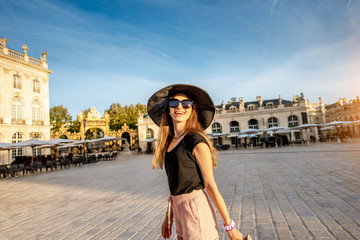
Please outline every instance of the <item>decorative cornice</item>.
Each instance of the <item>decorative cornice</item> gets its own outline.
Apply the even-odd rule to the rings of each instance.
[[[41,66],[42,65],[38,65],[31,62],[26,62],[20,59],[15,58],[7,55],[4,55],[0,50],[0,57],[2,57],[9,61],[10,61],[22,64],[28,67],[34,68],[35,69],[40,70],[47,73],[47,74],[51,74],[53,71],[50,70]]]

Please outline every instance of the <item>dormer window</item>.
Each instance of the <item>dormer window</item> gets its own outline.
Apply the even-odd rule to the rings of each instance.
[[[266,103],[266,109],[273,109],[274,107],[274,103],[272,102],[268,102],[270,103]]]
[[[248,111],[252,111],[255,110],[255,105],[249,105],[247,108]]]

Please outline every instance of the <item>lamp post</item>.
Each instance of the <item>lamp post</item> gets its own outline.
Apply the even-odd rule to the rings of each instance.
[[[85,132],[86,128],[85,129],[86,125],[86,120],[84,117],[83,121],[84,135],[83,149],[84,153],[83,152],[84,158],[85,161],[86,159],[86,130]]]

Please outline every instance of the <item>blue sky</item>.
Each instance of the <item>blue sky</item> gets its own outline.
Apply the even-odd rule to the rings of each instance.
[[[42,51],[47,51],[49,67],[53,72],[50,76],[50,106],[63,104],[75,118],[82,109],[95,106],[101,114],[113,103],[118,102],[124,105],[143,103],[157,90],[170,84],[185,83],[197,85],[208,91],[216,105],[233,97],[244,97],[244,101],[254,101],[259,94],[264,99],[280,97],[291,100],[293,96],[302,92],[312,102],[317,102],[320,95],[325,103],[332,103],[343,97],[350,99],[356,98],[360,91],[360,0],[271,0],[265,1],[214,0],[184,1],[164,0],[91,1],[77,0],[0,0],[0,38],[7,37],[9,48],[22,52],[21,46],[26,43],[29,48],[28,55],[39,58]]]

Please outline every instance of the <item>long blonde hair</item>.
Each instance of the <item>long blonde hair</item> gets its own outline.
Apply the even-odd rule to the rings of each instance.
[[[158,145],[156,149],[155,154],[152,161],[152,167],[153,169],[158,167],[163,168],[164,163],[165,153],[174,135],[174,129],[172,120],[169,114],[169,108],[167,107],[163,114],[160,126],[158,141]],[[189,133],[198,133],[202,135],[205,139],[210,149],[213,167],[215,169],[217,166],[216,154],[216,150],[210,140],[204,132],[202,125],[198,122],[198,116],[196,110],[196,105],[193,105],[193,110],[189,118],[186,123],[185,127],[185,131]]]

